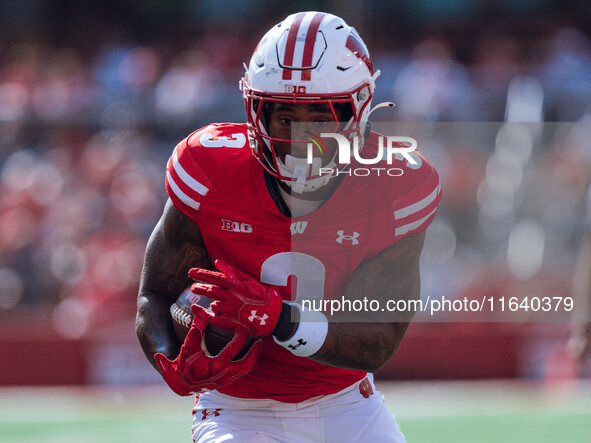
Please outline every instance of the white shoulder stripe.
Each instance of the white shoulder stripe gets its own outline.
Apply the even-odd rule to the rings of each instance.
[[[179,161],[178,160],[177,153],[175,150],[173,157],[173,167],[175,171],[181,180],[188,186],[200,194],[205,196],[209,189],[200,183],[184,170]]]
[[[423,199],[415,203],[398,210],[394,211],[394,215],[395,219],[400,219],[419,211],[426,207],[435,200],[441,189],[441,185],[439,183],[433,192]]]
[[[436,212],[437,208],[436,208],[432,211],[426,216],[419,220],[412,223],[407,224],[400,227],[395,228],[395,235],[401,235],[406,234],[406,233],[419,227]]]
[[[167,171],[167,179],[171,189],[178,198],[186,204],[191,207],[197,210],[199,209],[200,203],[192,199],[185,194],[178,186],[174,181],[169,171]]]

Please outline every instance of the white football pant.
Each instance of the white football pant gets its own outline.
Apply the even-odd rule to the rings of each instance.
[[[383,397],[375,388],[371,373],[363,380],[337,393],[308,400],[298,403],[286,403],[264,399],[241,399],[225,395],[215,391],[202,395],[193,412],[193,440],[198,443],[263,443],[272,442],[301,443],[317,443],[350,442],[358,443],[407,442],[394,417],[385,406]]]

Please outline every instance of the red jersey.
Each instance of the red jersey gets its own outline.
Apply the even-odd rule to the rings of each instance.
[[[331,197],[312,213],[292,219],[280,213],[267,188],[262,167],[251,154],[245,124],[211,124],[195,132],[177,145],[168,163],[166,177],[166,189],[175,207],[199,227],[212,262],[219,259],[257,277],[264,283],[279,286],[283,299],[340,299],[353,272],[360,264],[406,236],[415,235],[425,230],[435,215],[441,194],[438,174],[425,156],[417,151],[411,153],[417,164],[412,165],[402,158],[389,165],[384,161],[370,167],[386,169],[366,176],[345,177]],[[242,398],[266,398],[286,402],[299,402],[317,396],[335,393],[362,379],[366,372],[328,366],[303,357],[295,356],[268,337],[264,341],[259,358],[252,371],[219,391],[227,395]],[[375,158],[378,147],[378,134],[372,133],[365,142],[363,152],[365,158]],[[395,178],[385,172],[388,168],[399,168],[405,172]],[[352,163],[351,169],[369,166]]]

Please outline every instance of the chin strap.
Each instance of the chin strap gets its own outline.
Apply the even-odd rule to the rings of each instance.
[[[299,194],[316,190],[327,184],[334,175],[328,174],[312,179],[308,179],[309,176],[318,175],[321,168],[334,169],[337,165],[336,161],[337,151],[331,160],[326,166],[322,166],[322,158],[314,157],[312,165],[308,164],[307,158],[294,157],[288,154],[285,158],[285,163],[278,159],[277,162],[280,174],[287,177],[293,177],[293,180],[283,180],[294,192]],[[374,107],[369,111],[368,116],[376,110],[380,108],[389,107],[393,107],[396,105],[391,102],[382,102]],[[371,127],[369,122],[365,122],[364,138],[368,138]],[[351,122],[347,123],[348,128]]]
[[[309,176],[319,175],[321,168],[334,168],[336,164],[335,160],[337,152],[327,166],[322,166],[322,159],[318,157],[314,157],[312,165],[308,164],[307,159],[305,158],[294,157],[288,154],[285,156],[285,163],[278,159],[277,162],[281,175],[293,177],[296,180],[283,180],[291,188],[293,192],[300,194],[306,192],[310,192],[326,185],[333,176],[332,174],[328,174],[312,179],[308,179]]]
[[[281,213],[287,217],[291,217],[291,212],[285,201],[281,195],[281,192],[279,188],[279,184],[276,178],[272,177],[265,169],[264,171],[264,177],[267,188],[274,202]]]

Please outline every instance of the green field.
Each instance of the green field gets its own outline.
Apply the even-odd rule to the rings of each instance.
[[[386,397],[388,405],[395,415],[409,442],[514,442],[524,443],[591,442],[591,383],[576,382],[548,385],[520,382],[422,382],[404,383],[378,382],[378,387]],[[192,442],[190,435],[192,400],[175,396],[165,388],[30,388],[0,388],[0,442],[88,443],[109,442]]]

